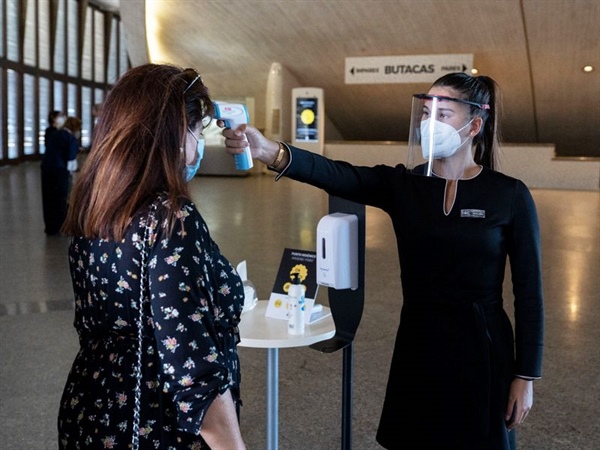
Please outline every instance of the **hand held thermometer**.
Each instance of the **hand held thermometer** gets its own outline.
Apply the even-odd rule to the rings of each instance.
[[[225,127],[235,129],[242,124],[247,124],[249,121],[249,115],[246,106],[242,104],[224,102],[220,101],[214,101],[215,115],[215,119],[223,120]],[[250,170],[253,166],[253,162],[249,146],[246,146],[243,153],[234,155],[235,166],[237,170]]]

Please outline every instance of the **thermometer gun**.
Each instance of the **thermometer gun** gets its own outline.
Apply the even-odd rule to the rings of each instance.
[[[217,101],[214,102],[215,114],[215,118],[223,121],[227,128],[235,129],[240,125],[249,123],[249,115],[246,106],[242,104]],[[234,155],[235,166],[237,170],[250,170],[253,166],[253,162],[249,146],[246,146],[243,153]]]

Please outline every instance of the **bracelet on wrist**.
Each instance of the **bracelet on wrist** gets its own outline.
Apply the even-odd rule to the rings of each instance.
[[[285,153],[285,147],[282,142],[278,142],[279,146],[278,154],[272,164],[269,165],[268,168],[273,169],[277,169],[283,160]]]

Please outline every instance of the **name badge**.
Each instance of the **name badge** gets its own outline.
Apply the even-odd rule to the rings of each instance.
[[[485,210],[477,209],[462,209],[461,212],[461,218],[485,218]]]

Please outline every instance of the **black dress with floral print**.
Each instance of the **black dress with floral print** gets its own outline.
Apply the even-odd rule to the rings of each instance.
[[[193,203],[185,203],[177,213],[179,219],[171,233],[167,234],[166,213],[170,205],[160,197],[149,209],[137,215],[121,242],[99,239],[73,238],[68,252],[75,297],[75,327],[79,335],[80,348],[69,375],[61,401],[58,422],[60,449],[128,449],[137,440],[140,449],[199,449],[208,447],[198,434],[206,411],[216,396],[230,390],[235,402],[239,406],[240,369],[236,346],[239,339],[237,328],[243,303],[243,286],[239,276],[211,238],[206,225]]]

